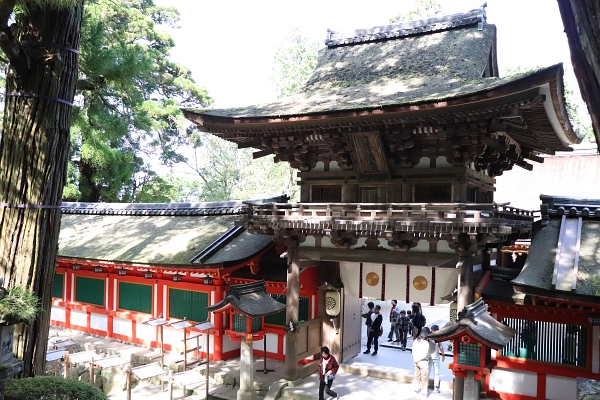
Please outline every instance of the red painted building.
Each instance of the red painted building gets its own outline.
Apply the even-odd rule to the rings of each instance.
[[[160,346],[157,329],[142,323],[150,318],[162,316],[174,321],[186,318],[194,323],[210,319],[216,327],[215,334],[210,336],[211,356],[218,360],[238,355],[240,346],[222,333],[233,323],[225,316],[216,317],[207,312],[205,308],[222,300],[230,284],[252,282],[264,278],[270,296],[285,303],[287,263],[280,256],[284,249],[268,237],[249,234],[246,229],[234,224],[248,208],[243,202],[229,201],[225,202],[186,204],[110,204],[64,203],[56,273],[54,284],[51,324],[144,345]],[[302,321],[315,319],[318,297],[316,268],[308,268],[302,275],[301,307]],[[285,313],[265,317],[268,357],[283,359],[285,353],[283,344],[285,317]],[[165,349],[182,347],[182,332],[165,326],[164,333]],[[256,354],[262,354],[262,346],[257,346]],[[188,335],[195,335],[192,329]]]

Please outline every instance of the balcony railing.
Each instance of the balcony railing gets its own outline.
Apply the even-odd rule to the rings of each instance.
[[[506,234],[531,227],[535,217],[534,211],[523,210],[505,205],[473,203],[277,203],[256,205],[249,204],[248,213],[244,221],[245,225],[278,228],[325,229],[348,229],[353,227],[357,230],[418,231],[447,233],[458,231],[478,232]]]

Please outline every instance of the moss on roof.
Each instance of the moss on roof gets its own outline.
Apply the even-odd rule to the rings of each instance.
[[[495,35],[495,26],[486,24],[480,32],[475,24],[467,27],[381,41],[343,46],[321,50],[316,68],[311,77],[300,92],[272,103],[229,109],[185,109],[189,112],[220,117],[246,118],[257,117],[275,117],[357,109],[369,109],[392,105],[403,105],[454,98],[500,86],[518,78],[481,78],[489,59]]]
[[[232,227],[235,221],[240,219],[240,215],[196,216],[140,216],[106,215],[67,214],[62,216],[58,255],[64,257],[68,257],[112,261],[158,264],[182,264],[189,265],[192,258]]]
[[[485,25],[482,31],[478,30],[477,25],[463,28],[430,33],[379,42],[331,48],[321,50],[316,68],[303,89],[306,92],[325,88],[348,87],[374,82],[384,78],[390,81],[436,76],[467,78],[480,78],[487,64],[495,32],[495,25]]]

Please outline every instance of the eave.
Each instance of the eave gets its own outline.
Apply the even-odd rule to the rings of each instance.
[[[268,148],[260,140],[284,135],[295,134],[304,136],[329,130],[339,130],[348,132],[365,127],[384,127],[396,124],[447,123],[457,121],[472,121],[480,118],[487,119],[509,114],[512,110],[518,110],[539,96],[543,96],[546,123],[553,130],[552,135],[561,140],[545,151],[533,149],[542,152],[552,152],[565,149],[571,144],[582,141],[574,132],[569,122],[563,98],[563,69],[561,63],[545,69],[488,89],[477,91],[467,95],[419,102],[392,104],[383,104],[365,107],[299,114],[290,114],[255,116],[242,115],[238,116],[219,116],[219,110],[198,110],[182,109],[185,117],[197,124],[200,130],[211,133],[244,147],[250,146],[264,150]],[[541,135],[542,142],[547,140]]]

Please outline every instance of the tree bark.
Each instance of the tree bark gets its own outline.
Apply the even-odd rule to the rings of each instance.
[[[26,14],[18,15],[14,27],[1,26],[0,45],[10,61],[6,77],[6,95],[2,137],[0,141],[0,271],[7,287],[21,286],[34,291],[41,298],[42,311],[34,322],[26,328],[18,352],[24,363],[23,376],[43,374],[50,316],[51,299],[60,224],[60,204],[66,177],[70,138],[71,109],[78,75],[78,52],[83,2],[74,7],[29,7]]]

